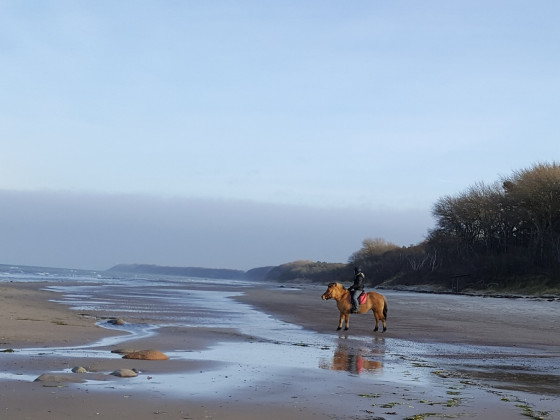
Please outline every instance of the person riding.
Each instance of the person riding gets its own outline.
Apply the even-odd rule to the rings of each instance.
[[[352,308],[351,312],[354,313],[358,312],[359,306],[358,299],[364,289],[364,282],[365,276],[362,272],[360,267],[354,267],[354,281],[352,286],[350,286],[348,290],[351,292],[352,302]]]

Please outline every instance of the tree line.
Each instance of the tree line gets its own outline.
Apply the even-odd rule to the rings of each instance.
[[[560,163],[537,163],[529,168],[516,171],[491,184],[477,183],[461,193],[442,197],[434,205],[432,211],[435,221],[435,227],[429,231],[426,240],[419,245],[403,248],[379,239],[364,241],[362,249],[352,255],[348,263],[370,269],[376,283],[390,280],[403,284],[438,283],[461,289],[467,287],[482,289],[489,287],[526,287],[536,284],[546,287],[556,287],[560,285]]]
[[[305,277],[312,279],[329,277],[336,281],[343,279],[350,283],[352,276],[352,266],[361,266],[365,273],[369,285],[390,284],[418,285],[423,284],[438,284],[445,288],[460,291],[466,288],[481,289],[529,289],[534,286],[541,290],[560,287],[560,163],[537,163],[529,168],[516,171],[490,184],[478,183],[455,195],[443,196],[433,205],[432,214],[435,220],[435,227],[428,232],[425,240],[421,244],[405,247],[400,247],[381,238],[364,239],[361,249],[352,254],[346,266],[333,266],[331,271],[325,264],[306,267]],[[280,266],[275,275],[277,279],[304,271],[305,264]]]

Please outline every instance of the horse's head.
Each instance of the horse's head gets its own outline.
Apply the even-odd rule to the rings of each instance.
[[[343,287],[339,284],[334,282],[329,284],[327,289],[322,295],[322,299],[325,300],[332,299],[336,299],[337,298],[339,294],[338,292],[340,287]]]

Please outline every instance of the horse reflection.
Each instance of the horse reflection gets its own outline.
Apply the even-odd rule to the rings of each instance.
[[[378,361],[369,360],[362,355],[362,351],[350,351],[339,347],[334,353],[332,361],[333,362],[324,360],[320,362],[319,367],[323,369],[342,371],[346,371],[354,374],[358,374],[366,372],[372,372],[379,371],[382,367],[382,363]]]

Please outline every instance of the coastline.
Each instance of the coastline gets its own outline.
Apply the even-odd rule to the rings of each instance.
[[[1,318],[2,343],[0,349],[15,349],[15,353],[0,354],[0,363],[11,368],[16,365],[24,376],[70,368],[75,364],[85,364],[99,372],[94,378],[100,382],[97,392],[79,383],[50,386],[30,381],[0,380],[0,412],[9,413],[11,419],[76,417],[85,418],[158,419],[166,418],[189,419],[283,419],[293,417],[304,419],[339,419],[404,418],[411,412],[445,411],[438,405],[430,407],[421,401],[451,401],[448,392],[464,393],[462,407],[445,407],[451,416],[467,410],[471,419],[527,419],[508,392],[473,386],[452,390],[461,379],[443,378],[439,388],[415,384],[405,377],[403,381],[375,381],[375,376],[363,377],[350,372],[337,374],[335,383],[324,383],[320,371],[315,378],[293,369],[280,378],[248,386],[252,391],[216,391],[216,395],[195,394],[197,386],[188,379],[179,386],[194,387],[190,398],[180,398],[157,387],[157,383],[143,391],[124,385],[128,379],[119,379],[117,388],[102,373],[115,369],[141,367],[145,378],[163,376],[176,372],[214,372],[217,362],[198,360],[171,360],[166,363],[125,361],[119,358],[89,357],[85,360],[20,355],[17,350],[32,347],[78,346],[123,333],[97,326],[98,319],[87,314],[83,315],[49,299],[57,300],[58,294],[40,289],[45,285],[37,283],[12,283],[0,285],[3,314]],[[520,326],[517,318],[505,313],[501,319],[485,320],[478,317],[465,317],[481,299],[472,297],[471,307],[435,310],[426,303],[426,295],[391,292],[389,299],[388,333],[371,335],[372,319],[351,317],[351,330],[345,334],[335,332],[338,315],[334,302],[319,299],[326,287],[306,284],[281,287],[263,284],[248,289],[234,299],[259,309],[277,319],[298,325],[307,330],[339,338],[334,360],[322,362],[331,365],[343,352],[363,354],[365,360],[379,360],[389,341],[443,343],[508,347],[523,354],[557,348],[560,344],[560,327],[553,325]],[[181,351],[194,352],[221,344],[254,343],[255,338],[231,329],[166,327],[160,329],[157,335],[127,342],[126,347],[158,348],[165,352]],[[536,395],[545,402],[533,408],[547,411],[549,397]],[[353,339],[370,336],[372,340],[364,354],[363,341]],[[216,378],[216,385],[233,380],[234,375]],[[434,368],[418,367],[425,375],[426,369],[434,371],[438,360],[433,359]],[[545,315],[535,314],[535,323],[542,323]],[[108,345],[100,349],[109,353],[115,346]],[[402,357],[411,359],[413,352],[405,352]]]

